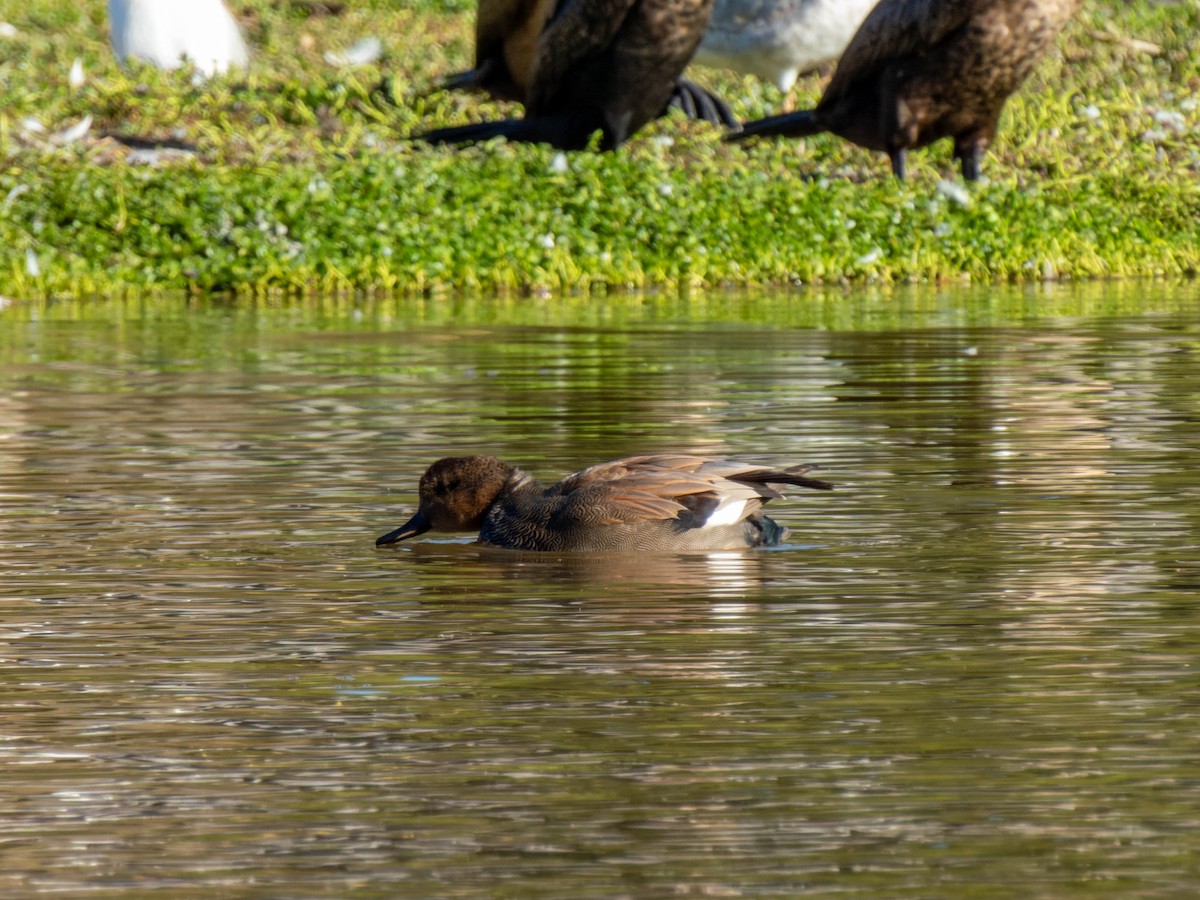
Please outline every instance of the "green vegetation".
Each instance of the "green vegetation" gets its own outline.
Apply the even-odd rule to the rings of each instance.
[[[617,154],[577,153],[561,159],[548,147],[495,144],[463,149],[432,148],[407,140],[417,130],[514,112],[476,96],[436,91],[437,76],[470,66],[473,5],[459,0],[352,3],[342,15],[326,16],[289,0],[245,0],[237,5],[256,56],[252,71],[196,86],[188,74],[120,70],[108,51],[104,5],[56,0],[3,1],[0,15],[17,33],[0,39],[0,292],[8,296],[75,296],[151,289],[236,292],[621,290],[663,286],[1193,276],[1200,265],[1200,55],[1194,51],[1200,8],[1195,2],[1090,3],[1004,114],[1000,137],[984,164],[985,183],[962,190],[947,143],[910,155],[910,181],[896,184],[884,158],[829,137],[730,147],[717,129],[673,116],[651,126]],[[704,70],[692,73],[726,97],[743,118],[777,109],[779,92],[750,78]],[[372,34],[389,48],[380,64],[351,70],[328,65],[322,55]],[[197,153],[133,154],[109,134],[182,140],[197,146]],[[84,139],[64,143],[53,137],[90,115],[93,123]],[[822,81],[814,76],[797,87],[800,106],[816,100]],[[75,59],[82,60],[86,81],[73,88],[67,76]]]

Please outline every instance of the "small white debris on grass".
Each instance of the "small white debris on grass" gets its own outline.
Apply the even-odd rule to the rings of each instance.
[[[549,171],[553,174],[563,174],[569,171],[569,162],[566,154],[562,152],[558,152],[554,157],[549,167]]]
[[[547,250],[554,249],[556,245],[556,241],[553,234],[544,234],[539,238],[539,242],[542,247]]]
[[[1100,118],[1101,112],[1098,106],[1094,104],[1089,104],[1081,110],[1081,114],[1088,119],[1095,120]]]
[[[79,122],[56,133],[51,138],[53,142],[64,145],[74,143],[85,137],[90,129],[94,118],[90,114],[83,117]]]
[[[125,159],[126,163],[132,165],[158,166],[162,161],[162,155],[157,149],[137,149],[128,153]]]
[[[15,26],[7,22],[0,22],[0,38],[4,38],[8,39],[15,38],[19,32]]]
[[[84,84],[86,79],[82,61],[80,58],[76,58],[73,62],[68,75],[68,81],[71,88],[76,89],[80,87]]]
[[[1154,115],[1155,122],[1167,130],[1179,133],[1186,130],[1186,120],[1183,114],[1177,111],[1160,109]]]
[[[873,249],[856,260],[857,265],[865,266],[873,264],[883,257],[883,251],[878,246]]]
[[[39,260],[35,252],[31,249],[27,248],[25,253],[26,259],[26,273],[32,278],[38,278],[41,274],[41,269]]]
[[[939,180],[936,185],[936,190],[938,194],[962,206],[968,206],[971,201],[970,193],[964,185],[955,181],[943,180]]]
[[[327,51],[324,55],[324,59],[327,64],[340,67],[351,67],[367,65],[379,60],[383,52],[383,45],[381,40],[377,37],[372,36],[361,39],[344,51]]]
[[[16,199],[25,193],[29,192],[31,189],[30,185],[26,183],[22,183],[16,185],[9,191],[0,207],[0,212],[4,212],[8,210]]]

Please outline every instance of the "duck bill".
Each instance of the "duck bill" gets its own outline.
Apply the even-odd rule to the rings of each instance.
[[[418,511],[409,521],[399,528],[378,538],[374,544],[378,547],[394,544],[405,539],[422,534],[430,530],[431,524],[421,511]]]

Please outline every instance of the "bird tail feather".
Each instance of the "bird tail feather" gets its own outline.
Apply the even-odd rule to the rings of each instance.
[[[454,73],[441,77],[436,83],[437,89],[452,90],[470,90],[480,88],[483,82],[484,70],[480,68]]]
[[[561,149],[571,150],[584,148],[587,144],[587,134],[581,138],[576,129],[572,129],[567,119],[544,117],[540,118],[506,119],[438,129],[414,135],[416,138],[434,144],[456,144],[484,142],[501,136],[512,142],[529,143],[546,143]]]
[[[758,486],[783,485],[790,485],[820,490],[833,490],[833,485],[820,479],[808,477],[805,473],[817,468],[816,464],[805,464],[781,469],[759,469],[739,472],[730,476],[733,480]]]
[[[726,135],[726,141],[741,141],[749,138],[771,136],[796,137],[804,137],[820,133],[827,129],[819,122],[814,110],[805,110],[763,118],[744,123],[741,131]]]

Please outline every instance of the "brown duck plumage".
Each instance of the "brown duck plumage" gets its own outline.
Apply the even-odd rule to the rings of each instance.
[[[896,176],[904,178],[905,151],[951,136],[966,180],[978,178],[980,158],[996,133],[998,118],[1006,100],[1023,82],[1077,8],[1081,0],[883,0],[869,14],[843,54],[836,71],[815,109],[748,122],[731,140],[767,135],[804,136],[829,131],[866,148],[888,153]]]
[[[557,4],[557,0],[478,0],[475,28],[475,69],[446,77],[444,85],[451,88],[473,88],[483,90],[500,99],[524,102],[531,84],[538,40]]]
[[[479,87],[498,97],[522,102],[527,110],[524,118],[440,129],[419,136],[433,143],[477,142],[500,136],[517,141],[549,143],[563,149],[583,149],[597,130],[602,130],[601,149],[614,149],[644,125],[675,105],[691,116],[720,124],[736,124],[727,107],[712,95],[682,77],[706,27],[714,0],[480,0],[476,29],[476,69],[448,78],[448,87]]]
[[[828,490],[832,485],[803,475],[811,466],[774,469],[743,462],[679,455],[629,457],[592,466],[543,489],[529,474],[494,457],[449,457],[433,463],[419,481],[419,510],[405,525],[377,539],[376,546],[391,544],[428,531],[478,531],[481,542],[510,549],[556,551],[623,551],[678,552],[736,549],[780,543],[789,532],[761,513],[764,503],[783,497],[774,486],[789,485]]]

